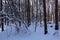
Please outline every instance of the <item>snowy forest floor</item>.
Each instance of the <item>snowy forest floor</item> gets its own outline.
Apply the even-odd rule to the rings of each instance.
[[[12,29],[11,30],[11,26],[7,26],[9,27],[5,30],[6,31],[0,32],[0,40],[60,40],[60,28],[58,31],[59,33],[56,35],[53,34],[55,33],[54,26],[56,24],[50,24],[46,25],[48,26],[48,34],[45,35],[44,32],[44,27],[42,23],[40,28],[40,25],[38,23],[37,27],[36,32],[34,31],[35,27],[35,24],[33,22],[30,26],[28,31],[22,30],[18,33],[16,32],[13,26],[15,25],[12,25]],[[54,27],[49,27],[52,26]]]

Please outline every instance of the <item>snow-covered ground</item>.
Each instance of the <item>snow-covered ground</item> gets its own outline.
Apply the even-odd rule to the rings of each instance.
[[[60,28],[59,30],[59,34],[58,35],[54,35],[55,29],[54,31],[54,25],[56,24],[50,24],[46,25],[48,26],[48,34],[45,35],[44,32],[44,28],[43,24],[41,24],[41,28],[39,24],[37,26],[36,33],[34,30],[35,24],[33,23],[32,22],[31,26],[30,26],[28,31],[26,32],[25,30],[21,30],[18,34],[15,30],[14,25],[13,23],[12,26],[8,26],[6,30],[4,32],[0,32],[0,40],[60,40]],[[52,26],[53,26],[53,27],[49,27]],[[12,28],[11,29],[11,27],[12,27]]]

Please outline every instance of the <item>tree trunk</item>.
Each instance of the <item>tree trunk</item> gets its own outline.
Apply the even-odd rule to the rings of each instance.
[[[0,11],[2,11],[2,0],[0,0]]]
[[[35,2],[33,2],[34,0],[32,2],[32,22],[34,22],[34,7],[33,9],[34,5],[33,3]]]
[[[20,0],[19,1],[19,14],[20,12]],[[21,26],[21,22],[19,20],[19,26]],[[20,15],[19,16],[20,18]]]
[[[48,13],[47,11],[48,15],[48,20],[47,20],[49,24],[49,13],[50,7],[49,9],[50,3],[49,5],[49,0],[48,1]]]
[[[3,18],[1,18],[1,24],[2,28],[1,28],[3,32],[4,30]],[[0,11],[2,11],[2,0],[0,0]],[[3,17],[3,13],[2,15],[0,15],[2,17]]]
[[[28,1],[27,8],[27,20],[28,22],[27,23],[29,28],[29,26],[31,21],[30,18],[30,1],[28,0],[27,3]]]
[[[36,31],[37,24],[38,18],[38,0],[36,0],[36,18],[35,29],[35,33]]]
[[[47,34],[48,33],[47,28],[46,17],[46,2],[47,1],[43,0],[43,5],[44,17],[44,27],[45,25],[44,30],[44,34]]]
[[[2,17],[1,21],[2,31],[4,31],[4,23],[3,22],[4,20]],[[1,16],[3,17],[3,15]]]
[[[55,0],[55,30],[58,30],[59,29],[58,24],[58,0]]]
[[[40,17],[39,21],[40,19],[40,26],[41,28],[41,23],[42,19],[41,15],[42,13],[41,8],[42,4],[42,0],[39,0],[39,4],[40,8],[39,6],[40,13],[39,17]]]

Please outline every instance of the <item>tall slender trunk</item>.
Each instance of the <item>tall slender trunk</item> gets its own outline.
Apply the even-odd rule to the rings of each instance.
[[[55,0],[55,30],[58,30],[59,29],[58,24],[58,0]]]
[[[32,2],[32,21],[34,21],[34,7],[33,9],[34,5],[34,0]]]
[[[4,31],[4,22],[3,24],[4,19],[2,18],[1,20],[2,24],[1,22],[2,27],[2,31]],[[1,15],[2,17],[4,16],[2,15]]]
[[[41,11],[42,2],[43,1],[39,0],[39,4],[40,8],[39,6],[40,13],[39,17],[40,17],[39,21],[40,19],[40,26],[41,28],[41,23],[42,19],[41,16],[42,12]]]
[[[2,11],[2,0],[0,0],[0,11]]]
[[[7,21],[6,18],[5,16],[5,18],[5,26]],[[5,1],[5,5],[6,5],[6,0]],[[7,6],[3,6],[5,7]],[[5,10],[5,9],[4,8],[4,10]],[[7,15],[6,14],[6,16],[7,16]]]
[[[50,7],[49,9],[50,4],[49,6],[49,0],[48,1],[48,13],[47,11],[48,15],[48,20],[47,20],[49,24],[49,13]]]
[[[36,31],[37,24],[38,18],[37,20],[38,14],[38,0],[36,0],[36,18],[35,29],[35,33]]]
[[[43,5],[44,17],[44,34],[47,34],[48,33],[47,28],[46,17],[46,2],[47,1],[43,0]]]
[[[20,12],[20,0],[19,1],[19,14]],[[19,26],[21,26],[21,22],[19,20]],[[19,16],[20,18],[20,15]]]
[[[26,1],[28,2],[27,7],[27,20],[28,22],[27,23],[29,28],[29,26],[31,21],[30,18],[30,0]]]
[[[2,27],[1,28],[3,32],[4,30],[3,18],[1,18],[1,25]],[[0,0],[0,11],[2,11],[2,0]],[[1,14],[0,17],[3,17],[3,14]]]

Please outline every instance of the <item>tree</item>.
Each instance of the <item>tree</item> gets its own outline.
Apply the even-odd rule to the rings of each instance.
[[[35,27],[35,31],[36,33],[37,22],[38,18],[37,20],[38,16],[38,0],[36,0],[36,20]]]
[[[55,0],[55,30],[58,30],[59,29],[58,24],[58,0]]]
[[[4,22],[3,24],[4,18],[2,18],[1,21],[2,31],[4,31]],[[1,16],[3,17],[5,15],[2,14]]]
[[[31,7],[32,13],[32,23],[34,20],[34,0],[32,0],[32,9]]]
[[[43,0],[43,6],[44,18],[44,27],[45,25],[44,30],[44,34],[47,34],[48,33],[47,28],[46,17],[46,2],[47,1]]]
[[[27,21],[28,26],[28,28],[31,22],[30,17],[30,0],[27,0],[28,4],[27,5],[27,19],[28,23]]]
[[[1,18],[1,23],[2,29],[1,27],[2,31],[4,31],[4,27],[3,20],[5,19]],[[2,0],[0,0],[0,9],[1,12],[2,11]],[[0,16],[1,17],[3,17],[3,15],[0,11],[0,13],[1,13]]]
[[[2,0],[0,0],[0,12],[2,9]]]
[[[42,4],[42,0],[39,0],[39,5],[40,13],[39,17],[40,15],[40,25],[42,20],[41,13],[42,15],[42,8],[41,10]],[[41,25],[40,26],[41,28]]]
[[[47,20],[49,24],[49,18],[50,6],[50,2],[49,4],[50,0],[47,0],[47,7],[48,5],[47,12],[48,10],[47,15],[48,13],[47,17],[48,15],[48,20]]]
[[[19,1],[19,13],[20,11],[20,0]],[[21,22],[19,20],[19,26],[21,26]],[[19,16],[20,18],[20,15]]]

